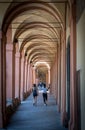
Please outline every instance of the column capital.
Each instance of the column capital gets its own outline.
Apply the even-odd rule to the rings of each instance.
[[[16,52],[15,56],[18,58],[20,58],[20,52]]]
[[[9,51],[13,51],[14,47],[14,45],[12,44],[6,44],[6,50]]]

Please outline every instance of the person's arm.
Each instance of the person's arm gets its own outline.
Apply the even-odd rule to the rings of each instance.
[[[47,88],[47,92],[49,90],[50,86]]]

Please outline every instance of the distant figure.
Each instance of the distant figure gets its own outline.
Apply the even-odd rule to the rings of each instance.
[[[46,84],[43,84],[42,91],[43,89],[43,99],[44,105],[48,105],[47,104],[48,97],[47,92],[49,88],[46,88]]]
[[[37,84],[33,84],[33,90],[32,88],[33,94],[33,105],[37,105],[37,99],[38,93],[38,89],[36,85]]]

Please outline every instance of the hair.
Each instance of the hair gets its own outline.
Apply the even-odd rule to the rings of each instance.
[[[36,87],[36,84],[33,84],[34,87]]]
[[[46,87],[46,84],[44,82],[44,87]]]

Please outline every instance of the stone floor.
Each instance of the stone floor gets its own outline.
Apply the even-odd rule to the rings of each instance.
[[[60,113],[57,112],[57,107],[56,102],[53,96],[53,95],[48,94],[48,104],[46,107],[43,103],[43,100],[42,95],[40,92],[38,98],[37,106],[33,106],[33,99],[32,94],[24,101],[23,101],[11,118],[7,127],[6,130],[69,130],[65,128],[61,125]]]

